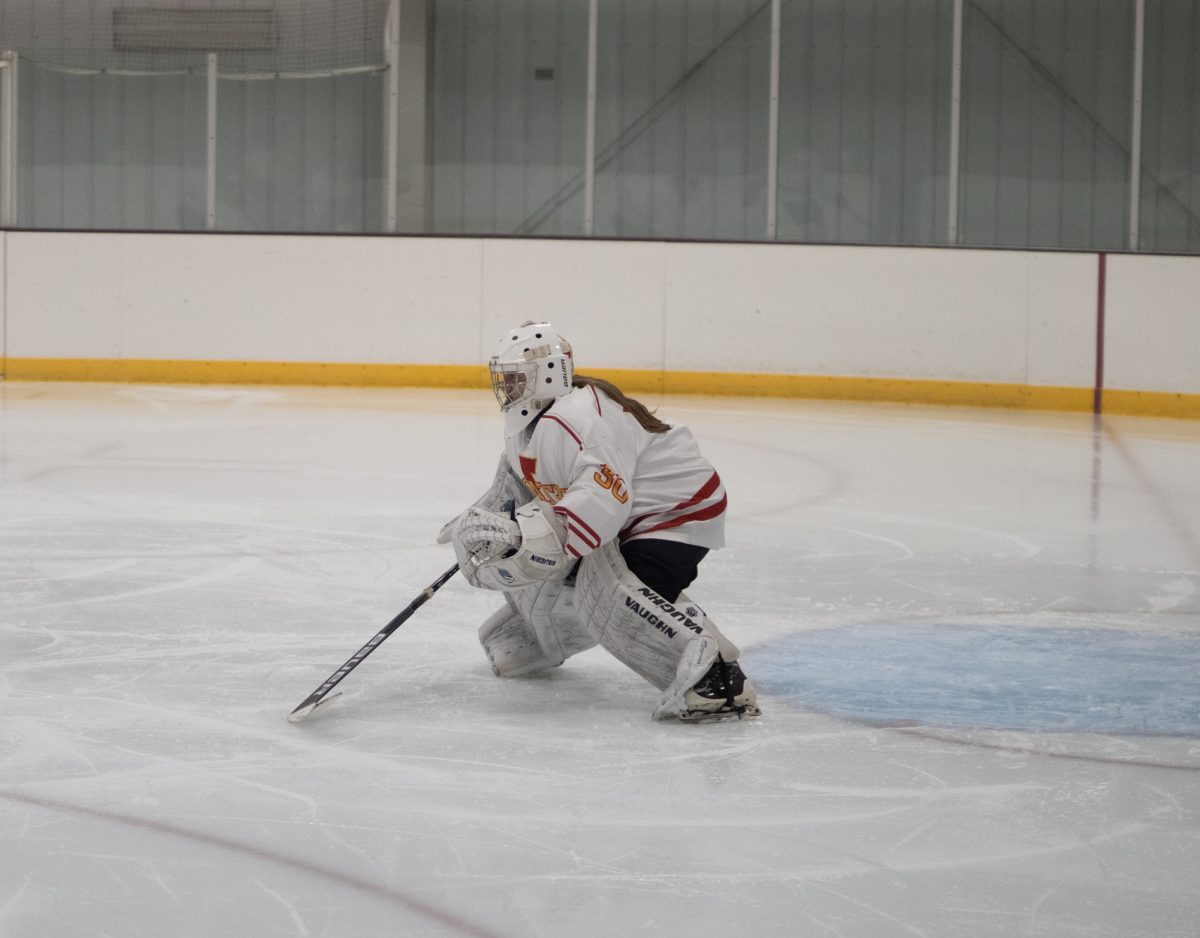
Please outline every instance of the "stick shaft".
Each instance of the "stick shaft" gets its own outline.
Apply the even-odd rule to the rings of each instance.
[[[297,722],[317,707],[331,691],[390,635],[406,621],[446,583],[460,568],[455,564],[428,586],[405,608],[358,650],[311,694],[295,708],[289,716],[290,721]]]

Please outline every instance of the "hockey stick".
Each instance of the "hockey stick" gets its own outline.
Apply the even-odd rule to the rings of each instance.
[[[400,626],[460,569],[456,563],[440,576],[417,596],[411,603],[376,634],[352,656],[321,685],[292,711],[287,718],[289,722],[297,723],[304,719],[320,706],[327,703],[340,696],[340,692],[326,699],[331,690]]]

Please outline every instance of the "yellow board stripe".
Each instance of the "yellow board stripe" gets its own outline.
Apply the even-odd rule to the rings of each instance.
[[[486,368],[475,366],[393,364],[385,365],[376,364],[117,359],[77,359],[7,358],[5,373],[9,380],[88,381],[146,383],[394,386],[412,386],[454,388],[487,388],[489,384]]]
[[[1102,409],[1105,414],[1112,414],[1136,416],[1200,419],[1200,395],[1196,394],[1118,390],[1104,390]]]
[[[1093,389],[983,382],[802,375],[620,369],[587,369],[587,373],[606,378],[632,393],[711,395],[886,402],[1086,412],[1093,408]],[[11,380],[226,384],[337,385],[384,387],[488,388],[487,371],[483,366],[445,365],[107,359],[7,358],[4,375]],[[1200,419],[1200,394],[1118,390],[1103,391],[1103,412],[1113,414]]]
[[[1060,387],[1038,387],[1000,383],[855,377],[709,372],[658,372],[627,370],[597,370],[595,374],[609,379],[626,390],[639,393],[696,394],[931,404],[1077,411],[1092,409],[1092,389]]]

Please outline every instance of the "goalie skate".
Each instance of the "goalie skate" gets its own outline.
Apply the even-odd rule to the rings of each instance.
[[[750,719],[762,715],[757,703],[756,691],[745,675],[737,661],[727,663],[719,656],[700,680],[684,694],[682,708],[678,715],[679,720],[686,722],[713,722],[737,719]]]

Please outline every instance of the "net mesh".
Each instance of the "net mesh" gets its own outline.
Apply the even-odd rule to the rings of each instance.
[[[384,31],[390,0],[61,0],[0,0],[0,49],[12,50],[40,66],[81,73],[162,74],[197,71],[207,68],[207,53],[217,53],[219,72],[226,77],[307,77],[384,69]]]

